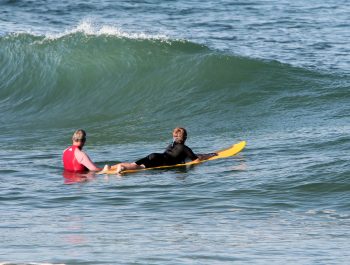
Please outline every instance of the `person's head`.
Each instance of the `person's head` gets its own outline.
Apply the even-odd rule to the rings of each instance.
[[[184,144],[187,138],[187,133],[186,129],[185,129],[181,127],[176,127],[173,131],[173,136],[174,142],[179,143],[180,143]]]
[[[85,145],[86,137],[86,132],[84,130],[80,129],[75,131],[72,137],[73,145],[76,145],[80,147],[83,147],[84,143]]]

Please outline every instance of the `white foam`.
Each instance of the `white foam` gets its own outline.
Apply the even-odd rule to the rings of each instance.
[[[82,33],[89,36],[99,36],[103,35],[108,36],[114,36],[124,38],[132,39],[153,40],[170,41],[170,39],[167,35],[161,34],[152,34],[141,32],[127,32],[116,26],[110,25],[99,25],[88,19],[83,19],[77,26],[65,31],[62,33],[55,33],[45,34],[47,38],[51,39],[55,39],[63,37],[71,34],[78,33]]]

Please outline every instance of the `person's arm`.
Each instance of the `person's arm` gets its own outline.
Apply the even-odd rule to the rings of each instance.
[[[77,148],[75,151],[75,158],[76,158],[78,162],[82,164],[91,171],[99,171],[103,169],[98,167],[91,161],[91,160],[88,155],[84,152],[80,150]]]
[[[185,151],[187,155],[187,157],[191,159],[192,161],[197,162],[204,160],[206,160],[212,157],[217,155],[217,153],[200,154],[195,154],[189,147],[185,146]]]
[[[199,159],[198,155],[195,154],[189,147],[184,145],[183,148],[184,146],[184,152],[186,153],[186,157],[192,161],[196,161],[197,163],[197,159],[199,162],[198,158]]]
[[[198,161],[206,160],[214,156],[216,156],[219,154],[215,153],[210,153],[208,154],[197,154],[198,158]]]

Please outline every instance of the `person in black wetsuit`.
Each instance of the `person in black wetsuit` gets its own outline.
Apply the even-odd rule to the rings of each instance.
[[[127,162],[117,164],[111,167],[112,170],[116,169],[116,173],[120,173],[125,170],[141,169],[168,165],[172,165],[184,163],[188,160],[195,161],[199,161],[204,160],[216,155],[215,153],[203,155],[195,154],[189,147],[184,144],[187,138],[187,132],[184,128],[178,127],[173,130],[173,143],[169,145],[166,149],[164,153],[153,153],[147,156],[132,163],[125,163]],[[108,167],[103,170],[109,169]]]

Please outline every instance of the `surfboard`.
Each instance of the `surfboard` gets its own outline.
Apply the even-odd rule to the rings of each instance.
[[[222,150],[217,151],[213,152],[218,154],[217,155],[209,158],[210,159],[198,161],[193,161],[185,163],[172,165],[162,166],[149,168],[132,170],[126,170],[121,172],[121,174],[124,174],[138,172],[147,170],[158,169],[162,169],[180,167],[199,164],[204,163],[204,162],[214,160],[227,158],[235,155],[242,151],[245,147],[246,145],[246,141],[241,141],[227,148]],[[101,171],[96,174],[116,174],[116,170],[109,170],[105,171]]]

